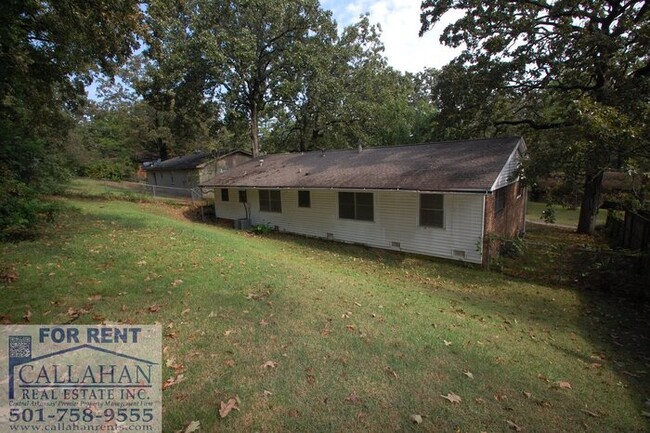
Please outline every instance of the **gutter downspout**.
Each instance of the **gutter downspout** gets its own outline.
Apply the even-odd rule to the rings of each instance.
[[[488,190],[484,192],[482,204],[481,233],[481,251],[482,265],[485,269],[489,270],[489,248],[486,247],[485,230],[486,214],[485,216],[486,208],[486,202],[488,194]]]

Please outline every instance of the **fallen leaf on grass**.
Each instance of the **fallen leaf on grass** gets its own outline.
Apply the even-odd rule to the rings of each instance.
[[[162,386],[163,390],[167,389],[184,381],[185,379],[183,374],[180,374],[175,377],[171,377],[164,382]]]
[[[273,393],[267,390],[264,390],[263,395],[266,397],[268,397],[272,395]]]
[[[270,360],[266,362],[260,367],[265,368],[276,368],[277,366],[277,362]]]
[[[445,345],[445,346],[449,346],[453,344],[452,342],[445,340],[443,340],[443,341]]]
[[[28,307],[25,311],[24,316],[23,314],[23,319],[25,322],[29,322],[31,321],[32,313],[31,309]]]
[[[91,296],[87,298],[89,302],[94,302],[98,301],[102,299],[102,295],[98,294]]]
[[[398,375],[397,372],[389,367],[386,367],[385,369],[386,373],[390,375],[396,379],[398,379]]]
[[[184,433],[192,433],[198,431],[200,428],[200,422],[198,421],[192,421],[186,428],[184,431]]]
[[[229,329],[224,332],[224,336],[228,336],[235,332],[234,330],[230,329]]]
[[[159,311],[161,307],[158,305],[155,304],[148,307],[148,311],[151,313],[154,313]]]
[[[4,315],[0,314],[0,324],[11,324],[11,317],[8,315]]]
[[[176,287],[184,282],[182,281],[184,280],[179,279],[175,279],[177,280],[174,280],[171,284],[172,287]]]
[[[220,405],[219,413],[221,417],[222,418],[226,417],[233,409],[235,410],[239,410],[238,403],[239,405],[239,399],[240,398],[236,397],[234,398],[230,398],[227,403],[221,402]]]
[[[601,416],[598,413],[594,412],[584,409],[582,409],[582,413],[583,412],[591,416],[591,417],[595,417],[597,418]]]
[[[421,415],[417,414],[413,414],[410,416],[410,420],[414,423],[417,424],[421,424],[423,420]]]
[[[557,387],[559,387],[561,389],[572,389],[572,387],[570,383],[565,381],[560,381],[558,382],[557,383]]]
[[[181,313],[181,315],[184,315],[190,312],[192,310],[189,308],[184,309]]]
[[[462,374],[466,375],[468,378],[473,379],[474,379],[474,374],[469,371],[467,371]]]
[[[517,424],[510,420],[505,421],[507,422],[508,426],[518,432],[519,432],[523,430],[523,428],[517,425]]]
[[[225,365],[232,368],[233,367],[235,366],[235,361],[233,359],[229,359],[225,361]]]
[[[355,393],[353,392],[343,399],[348,402],[354,403],[361,400],[359,396]]]
[[[17,280],[18,278],[18,274],[15,269],[16,268],[12,268],[10,269],[6,269],[1,271],[0,274],[0,281],[3,281],[7,283],[11,283]]]
[[[532,397],[532,393],[525,391],[524,390],[523,394],[526,398],[530,399]]]
[[[441,395],[439,396],[445,399],[452,403],[459,403],[462,401],[461,397],[452,392],[450,392],[445,396],[446,395]]]

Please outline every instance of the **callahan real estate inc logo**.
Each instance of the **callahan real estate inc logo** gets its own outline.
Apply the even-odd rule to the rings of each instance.
[[[142,325],[114,326],[0,325],[0,431],[85,432],[106,432],[137,431],[158,433],[162,431],[161,412],[161,326]]]

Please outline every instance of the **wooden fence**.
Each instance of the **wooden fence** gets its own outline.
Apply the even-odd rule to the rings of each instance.
[[[609,215],[607,221],[607,228],[610,238],[620,247],[636,251],[650,251],[650,218],[630,211],[626,211],[624,221]]]

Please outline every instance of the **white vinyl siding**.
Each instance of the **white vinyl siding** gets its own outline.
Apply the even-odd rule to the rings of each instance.
[[[374,192],[374,222],[343,219],[338,218],[338,190],[311,190],[311,208],[298,207],[298,195],[295,190],[281,190],[282,214],[277,214],[259,211],[258,190],[249,189],[247,193],[251,211],[251,224],[266,224],[277,226],[278,230],[322,238],[330,238],[338,241],[363,244],[369,246],[453,259],[460,259],[459,251],[465,253],[464,261],[481,263],[481,254],[476,250],[482,235],[481,228],[484,196],[480,194],[444,194],[444,228],[422,227],[419,224],[420,195],[415,192],[402,192],[396,191]],[[219,201],[219,197],[215,197],[216,215],[220,218],[237,219],[246,217],[242,203],[224,202]]]

